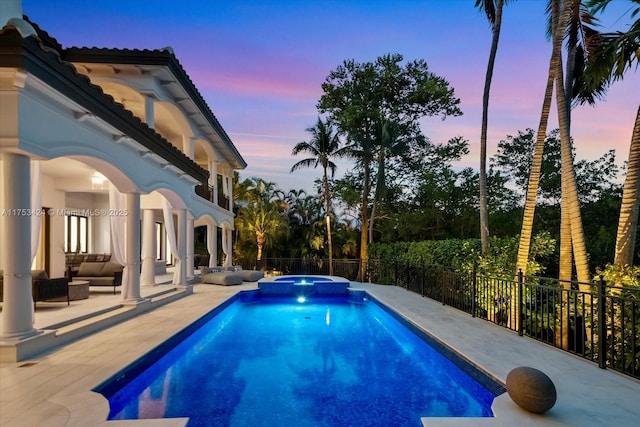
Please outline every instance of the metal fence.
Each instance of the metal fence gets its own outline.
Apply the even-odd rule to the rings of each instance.
[[[311,259],[289,258],[264,258],[264,259],[250,263],[240,261],[239,264],[246,268],[245,264],[271,275],[304,274],[330,275],[329,263],[327,259]],[[367,264],[365,259],[364,264],[360,259],[337,259],[333,261],[333,275],[343,277],[349,280],[354,281],[359,280],[358,274],[362,266]]]
[[[602,368],[610,368],[640,380],[640,289],[620,287],[606,284],[602,279],[591,283],[570,282],[562,283],[556,279],[537,277],[525,277],[521,274],[511,279],[491,277],[478,271],[467,273],[456,272],[440,266],[414,265],[404,262],[385,262],[378,260],[368,260],[368,279],[374,283],[395,285],[489,321],[563,350],[597,363]]]
[[[607,284],[601,280],[591,283],[568,282],[563,284],[556,279],[518,276],[511,279],[491,277],[480,271],[465,273],[456,272],[441,266],[419,265],[398,261],[392,262],[380,260],[341,260],[333,260],[333,274],[353,281],[357,280],[386,285],[395,285],[515,331],[522,336],[527,336],[597,363],[602,369],[609,368],[633,377],[640,379],[640,289],[619,287]],[[286,274],[329,274],[329,260],[309,260],[294,258],[268,258],[251,264],[250,268],[256,268],[273,275]]]

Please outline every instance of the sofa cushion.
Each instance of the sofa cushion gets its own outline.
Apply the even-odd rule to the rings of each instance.
[[[101,276],[104,265],[104,263],[100,262],[81,262],[77,275],[78,276]]]
[[[116,272],[122,272],[124,267],[122,265],[115,263],[109,262],[105,262],[103,263],[104,265],[102,271],[100,275],[103,276],[114,276],[115,271]]]
[[[243,283],[243,279],[242,276],[236,273],[228,272],[211,272],[203,275],[201,280],[204,283],[222,285],[228,286],[229,285],[238,285]]]
[[[114,286],[114,277],[112,276],[104,276],[100,277],[87,277],[83,279],[90,281],[90,286]]]
[[[32,270],[32,280],[39,280],[48,279],[48,277],[46,272],[47,271],[38,269],[39,270]]]
[[[241,270],[239,271],[235,272],[241,274],[242,277],[244,281],[250,282],[254,282],[264,277],[264,272],[255,270]]]

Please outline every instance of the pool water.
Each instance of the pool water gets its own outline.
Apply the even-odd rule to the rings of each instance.
[[[188,426],[420,426],[420,417],[490,417],[494,394],[406,328],[375,302],[353,303],[347,297],[311,299],[299,304],[295,298],[262,298],[244,302],[238,298],[177,345],[171,344],[171,350],[158,349],[152,357],[144,357],[132,367],[117,376],[120,381],[126,377],[128,382],[117,390],[107,384],[96,388],[110,400],[110,420],[123,419],[189,417]],[[151,366],[143,367],[145,359],[157,359]]]

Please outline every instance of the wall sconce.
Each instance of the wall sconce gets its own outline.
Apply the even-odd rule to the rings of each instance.
[[[95,172],[91,177],[92,189],[103,189],[103,185],[106,180],[106,177],[100,173],[99,172]]]

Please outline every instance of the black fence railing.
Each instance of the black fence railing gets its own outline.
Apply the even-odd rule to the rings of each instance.
[[[601,280],[590,283],[569,282],[564,284],[556,279],[518,276],[511,279],[491,277],[480,271],[461,273],[439,266],[377,260],[341,260],[333,260],[333,274],[353,281],[357,280],[386,285],[395,285],[494,323],[596,363],[602,368],[612,369],[640,380],[640,289],[612,286]],[[238,262],[245,268],[256,268],[272,274],[329,274],[329,260],[311,260],[287,258],[269,258],[249,263]]]
[[[368,260],[368,278],[371,282],[399,286],[497,324],[527,336],[597,363],[602,368],[610,368],[640,380],[640,289],[611,286],[601,280],[591,283],[570,282],[564,284],[555,279],[519,275],[512,280],[487,276],[481,272],[463,273],[455,272],[439,266],[414,265],[403,262],[386,263],[378,260]]]
[[[326,275],[330,274],[329,261],[325,259],[276,258],[266,258],[261,260],[246,261],[238,260],[237,262],[245,268],[249,268],[261,270],[273,275],[294,274],[307,274]],[[333,275],[340,276],[352,281],[359,280],[358,274],[363,264],[362,260],[356,259],[338,259],[333,261]],[[367,265],[365,260],[364,265]]]

